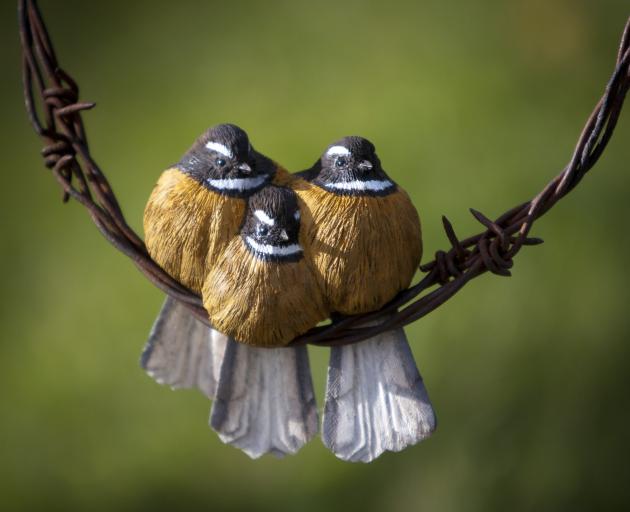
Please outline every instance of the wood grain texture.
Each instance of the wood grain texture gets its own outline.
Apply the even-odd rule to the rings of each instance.
[[[331,310],[345,314],[356,314],[377,310],[390,300],[400,291],[408,287],[420,262],[422,251],[421,230],[419,217],[406,192],[399,188],[393,193],[382,197],[336,195],[302,179],[295,179],[291,186],[301,199],[302,224],[307,233],[306,256],[312,260],[320,285],[324,292]]]
[[[212,408],[210,424],[224,442],[240,448],[252,458],[257,458],[268,452],[279,457],[295,453],[318,432],[318,417],[306,346],[274,349],[253,347],[230,341],[227,346],[220,376],[216,399]]]
[[[370,462],[386,451],[397,452],[430,436],[436,427],[436,418],[421,376],[417,368],[403,329],[396,329],[357,344],[331,348],[323,419],[322,436],[324,444],[340,459],[355,462]]]
[[[261,260],[252,254],[247,248],[241,237],[237,236],[232,240],[223,254],[209,272],[202,291],[204,304],[212,324],[219,330],[241,342],[251,345],[269,347],[286,345],[295,337],[313,327],[328,316],[323,297],[311,268],[304,258],[294,262],[277,262]]]
[[[197,388],[210,398],[214,399],[221,365],[228,337],[208,327],[193,317],[187,308],[168,296],[150,332],[149,339],[141,357],[141,365],[151,377],[161,384],[169,385],[173,388]]]
[[[176,168],[172,168],[163,172],[152,192],[145,208],[144,219],[145,242],[150,255],[168,274],[195,292],[200,293],[207,270],[211,267],[227,245],[230,239],[238,233],[242,221],[246,203],[245,199],[232,197],[209,190]],[[293,180],[282,167],[277,167],[273,183],[285,184]]]

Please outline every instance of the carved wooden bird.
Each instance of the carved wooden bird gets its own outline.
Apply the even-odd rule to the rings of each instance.
[[[203,300],[213,327],[241,343],[228,343],[221,368],[215,402],[211,416],[211,424],[224,442],[237,446],[254,458],[268,452],[278,455],[294,453],[318,431],[317,413],[306,347],[282,347],[329,315],[300,237],[300,211],[295,193],[287,188],[269,185],[250,197],[240,234],[232,239],[222,255],[208,273],[203,289]]]
[[[355,314],[377,310],[409,285],[420,262],[422,249],[419,217],[407,194],[387,176],[371,143],[362,137],[346,137],[330,145],[311,169],[300,173],[303,179],[294,181],[292,186],[303,203],[302,214],[308,218],[306,239],[320,283],[331,310],[345,314]],[[369,462],[385,451],[398,451],[429,436],[436,427],[435,415],[403,330],[395,329],[354,345],[331,348],[322,433],[324,442],[337,456],[345,460]]]
[[[206,274],[234,236],[238,234],[244,215],[247,197],[270,183],[285,183],[291,179],[289,174],[276,163],[253,148],[245,131],[233,124],[221,124],[211,128],[202,134],[178,163],[162,173],[147,203],[144,216],[145,242],[150,255],[174,278],[199,294]],[[210,397],[214,397],[220,362],[227,340],[226,336],[210,329],[192,316],[185,307],[168,297],[150,335],[141,363],[148,373],[159,382],[176,387],[197,387]]]

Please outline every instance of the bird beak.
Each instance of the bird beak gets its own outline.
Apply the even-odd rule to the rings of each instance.
[[[283,230],[285,229],[281,230],[280,235],[281,240],[286,241],[290,240],[289,239],[289,237],[286,231],[287,230]]]
[[[367,172],[373,169],[373,165],[370,161],[366,160],[365,160],[360,163],[359,162],[358,169],[362,172]]]
[[[245,174],[247,174],[251,173],[252,170],[250,166],[246,163],[240,163],[237,167],[238,170]]]

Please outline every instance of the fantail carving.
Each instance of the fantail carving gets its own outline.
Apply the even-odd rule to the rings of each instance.
[[[252,149],[245,132],[232,125],[221,125],[206,132],[184,157],[177,168],[164,172],[150,199],[144,215],[149,251],[171,274],[192,288],[201,291],[203,281],[205,301],[215,323],[225,332],[253,345],[283,345],[327,316],[315,278],[307,264],[299,241],[300,219],[295,194],[288,189],[271,186],[271,182],[288,182],[291,178],[284,170]],[[153,328],[141,360],[142,366],[156,381],[175,387],[196,387],[214,401],[210,422],[223,441],[238,447],[253,458],[269,452],[280,456],[298,451],[318,430],[318,418],[306,347],[267,349],[237,343],[225,334],[204,325],[173,299],[167,298]],[[247,198],[251,195],[248,212],[245,217]]]
[[[407,194],[386,175],[371,143],[360,137],[347,137],[332,144],[310,170],[300,173],[304,179],[295,181],[293,186],[305,206],[304,210],[309,216],[307,240],[316,270],[331,309],[349,315],[377,310],[408,286],[420,262],[422,248],[419,217]],[[337,456],[345,460],[369,462],[385,451],[398,451],[425,438],[432,433],[436,425],[435,415],[403,330],[398,328],[357,344],[331,348],[323,423],[323,441]]]
[[[151,194],[144,213],[145,243],[150,254],[169,274],[199,294],[208,270],[216,261],[231,239],[238,234],[244,215],[247,197],[272,182],[285,183],[291,179],[289,174],[274,162],[254,149],[246,132],[233,124],[221,124],[206,130],[176,165],[163,172]],[[228,339],[225,335],[209,328],[190,315],[186,308],[168,297],[154,325],[142,358],[142,365],[156,381],[175,387],[196,387],[212,399],[215,395],[220,363]]]
[[[211,424],[224,442],[237,446],[254,458],[269,452],[278,456],[297,452],[318,430],[317,410],[306,347],[292,347],[276,349],[264,348],[285,345],[329,315],[301,239],[301,217],[296,194],[287,188],[270,185],[250,196],[240,234],[234,237],[207,276],[203,289],[203,299],[212,325],[241,343],[228,343],[218,381],[217,394],[211,416]]]

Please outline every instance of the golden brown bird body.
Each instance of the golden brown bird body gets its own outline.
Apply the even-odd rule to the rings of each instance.
[[[200,292],[207,271],[226,247],[230,239],[237,234],[243,219],[247,197],[269,183],[285,184],[291,180],[290,175],[274,162],[252,148],[246,133],[234,125],[218,125],[206,131],[195,143],[178,164],[163,172],[152,192],[145,209],[144,220],[145,241],[149,254],[171,276],[195,292]]]
[[[250,198],[245,222],[240,234],[232,239],[224,252],[209,272],[203,288],[204,305],[214,328],[246,344],[269,347],[285,345],[329,316],[318,284],[300,243],[300,216],[296,197],[289,189],[278,187],[267,187]]]
[[[172,168],[165,171],[160,177],[147,203],[144,214],[145,243],[152,258],[170,275],[193,291],[200,292],[207,270],[213,266],[219,256],[226,248],[228,243],[239,231],[245,210],[246,202],[244,198],[226,195],[203,187],[194,179],[176,168]],[[281,185],[289,182],[291,178],[287,171],[277,166],[272,183]]]
[[[287,345],[292,339],[313,327],[328,316],[320,291],[308,295],[307,290],[318,290],[316,279],[304,258],[294,262],[282,262],[262,261],[252,254],[238,236],[232,240],[223,255],[209,272],[204,289],[204,306],[208,312],[211,323],[218,330],[245,344],[270,347]]]
[[[332,311],[344,314],[355,314],[377,310],[390,300],[400,291],[408,287],[419,265],[422,253],[421,229],[419,216],[406,192],[392,182],[381,169],[376,154],[366,155],[366,175],[351,174],[341,181],[335,181],[341,173],[321,171],[319,167],[302,179],[298,179],[291,185],[303,203],[304,226],[307,232],[306,247]],[[356,162],[349,167],[355,169],[360,165]],[[355,152],[360,152],[363,148],[357,147]],[[349,152],[344,158],[351,159]],[[332,148],[344,148],[338,145]]]

